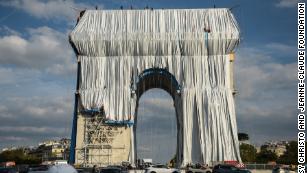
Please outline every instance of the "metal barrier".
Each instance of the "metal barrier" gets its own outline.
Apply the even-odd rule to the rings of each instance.
[[[268,164],[245,164],[245,165],[247,169],[251,169],[266,170],[272,170],[275,166],[276,165]]]

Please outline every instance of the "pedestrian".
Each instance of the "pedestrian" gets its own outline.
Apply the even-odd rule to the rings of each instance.
[[[92,169],[92,172],[90,173],[96,173],[96,165],[94,165]]]

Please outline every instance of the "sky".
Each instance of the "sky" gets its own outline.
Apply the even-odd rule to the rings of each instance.
[[[90,0],[86,1],[70,0],[0,0],[0,121],[0,148],[15,146],[36,146],[38,142],[50,139],[58,139],[64,137],[70,137],[71,129],[76,81],[76,57],[68,42],[68,34],[74,28],[79,9],[94,9],[96,5],[101,9],[119,9],[120,7],[142,9],[147,6],[157,9],[162,8],[212,8],[213,6],[231,8],[239,24],[241,31],[241,43],[236,52],[235,69],[235,81],[238,92],[235,99],[237,117],[238,131],[248,133],[251,143],[259,146],[266,141],[279,140],[296,140],[296,117],[297,113],[296,104],[296,67],[297,16],[296,5],[300,0],[157,0]],[[137,133],[139,148],[139,152],[142,156],[159,159],[163,162],[175,155],[175,145],[176,135],[175,112],[172,99],[165,91],[158,89],[148,90],[141,98],[139,109],[139,127]],[[165,123],[152,123],[161,121]]]

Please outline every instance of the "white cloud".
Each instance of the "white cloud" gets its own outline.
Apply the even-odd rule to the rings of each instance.
[[[255,98],[259,93],[267,91],[269,89],[279,89],[283,92],[284,87],[289,87],[285,89],[291,88],[295,82],[296,78],[296,63],[283,63],[279,60],[274,59],[271,55],[266,52],[262,50],[247,48],[241,48],[238,54],[238,57],[236,61],[236,76],[235,76],[238,82],[239,92],[239,97],[244,98]],[[281,53],[275,50],[275,57],[277,53],[279,54]]]
[[[138,118],[146,120],[146,121],[150,119],[150,120],[155,119],[155,121],[163,121],[168,120],[168,118],[173,116],[173,114],[175,118],[175,111],[174,102],[171,96],[165,91],[164,90],[155,88],[145,92],[141,97],[139,101],[139,104],[137,112],[138,112]],[[154,114],[155,118],[150,117]],[[155,115],[162,115],[161,117],[157,116]]]
[[[270,43],[266,45],[265,46],[265,47],[274,52],[278,52],[280,53],[287,54],[295,52],[297,49],[297,47],[293,45],[289,45],[278,43],[274,42],[276,43]]]
[[[2,99],[0,101],[0,142],[0,148],[4,146],[19,145],[26,140],[22,145],[32,145],[42,140],[69,136],[71,124],[73,108],[73,93],[74,87],[73,79],[69,75],[75,73],[75,57],[67,40],[67,34],[59,32],[48,27],[31,28],[27,30],[26,37],[21,34],[6,27],[1,27],[6,31],[4,36],[0,36],[0,50],[1,54],[0,63],[0,96]],[[63,75],[67,75],[67,79],[49,74]],[[60,69],[56,66],[62,66],[66,68]]]
[[[300,0],[281,0],[276,4],[277,7],[281,7],[288,8],[295,7],[298,5],[296,4],[302,1]]]
[[[28,140],[28,138],[15,136],[0,136],[0,141],[2,141],[13,142],[11,141],[19,142],[23,141]]]
[[[73,113],[73,97],[49,96],[34,96],[29,98],[22,97],[18,97],[4,98],[0,103],[2,105],[0,108],[0,115],[1,119],[0,126],[2,127],[7,126],[18,127],[23,126],[36,127],[43,126],[47,128],[59,128],[70,127]]]
[[[153,105],[160,107],[162,109],[170,109],[174,107],[174,103],[172,98],[169,96],[170,97],[157,98],[153,98],[147,97],[143,100],[140,100],[141,104],[148,105],[146,106]]]
[[[47,109],[45,108],[37,107],[29,105],[28,107],[25,107],[25,112],[29,114],[29,115],[36,116],[46,116],[47,114]]]
[[[68,42],[67,33],[63,33],[48,27],[29,28],[22,34],[7,27],[3,26],[0,30],[3,31],[0,37],[0,50],[1,54],[0,63],[0,87],[1,91],[0,110],[0,140],[4,139],[0,146],[9,146],[13,144],[20,145],[20,141],[27,140],[27,144],[33,145],[34,142],[57,137],[64,137],[69,135],[71,124],[73,108],[73,89],[74,84],[71,83],[76,75],[73,75],[73,79],[69,78],[61,78],[64,76],[70,77],[76,72],[76,63],[75,56]]]
[[[27,145],[18,142],[24,139],[28,139],[27,144],[31,145],[35,145],[35,142],[42,141],[48,139],[67,137],[70,135],[71,128],[71,124],[73,108],[73,97],[53,96],[34,96],[32,97],[10,97],[8,98],[4,97],[0,102],[0,119],[1,117],[0,126],[0,139],[7,139],[0,143],[0,148],[5,146],[9,146],[13,144],[22,145]]]
[[[252,137],[251,141],[256,141],[260,144],[269,138],[274,139],[293,139],[295,132],[295,121],[289,121],[289,119],[295,119],[296,111],[296,74],[297,70],[295,62],[284,61],[279,57],[284,56],[288,56],[287,58],[295,56],[295,50],[293,47],[278,43],[270,43],[264,47],[270,49],[258,48],[241,48],[239,50],[235,66],[235,71],[236,85],[239,93],[236,97],[236,105],[239,131],[248,132]]]
[[[6,99],[6,103],[4,103],[11,113],[17,113],[13,115],[17,117],[23,116],[31,118],[36,118],[46,120],[50,120],[51,116],[53,118],[65,119],[68,117],[72,116],[73,106],[73,101],[72,97],[54,96],[55,97],[47,96],[49,97],[39,96],[28,97],[30,98],[20,97],[13,97]],[[14,103],[14,105],[11,104]]]
[[[81,9],[81,10],[91,8],[87,5],[82,3],[75,3],[74,0],[49,0],[45,1],[41,0],[12,0],[8,1],[1,1],[0,5],[13,7],[24,11],[37,18],[44,19],[49,19],[66,20],[70,21],[71,20],[75,20],[77,17],[78,13],[79,12],[74,9]]]
[[[10,31],[11,34],[0,37],[0,47],[1,57],[0,62],[1,64],[12,65],[18,67],[34,69],[39,69],[52,74],[60,75],[71,74],[75,73],[76,69],[76,64],[74,55],[72,49],[68,43],[67,34],[59,32],[51,28],[47,27],[40,27],[38,28],[32,28],[28,29],[29,38],[23,37],[16,32]]]
[[[20,69],[5,67],[0,67],[0,86],[7,85],[15,86],[16,87],[20,85],[18,84],[30,82],[34,82],[34,79],[40,78],[41,74],[38,70],[32,69]]]
[[[4,35],[15,35],[19,36],[21,34],[16,31],[6,26],[2,26],[4,27],[0,27],[0,32]]]
[[[56,134],[63,133],[64,129],[65,128],[59,128],[45,127],[41,127],[25,126],[20,126],[16,127],[10,126],[1,126],[0,129],[1,132],[8,133],[20,132],[35,133],[52,133]]]
[[[70,64],[53,64],[49,67],[46,70],[46,72],[56,75],[66,75],[67,73],[72,74],[76,73],[77,65],[77,63],[67,62]]]

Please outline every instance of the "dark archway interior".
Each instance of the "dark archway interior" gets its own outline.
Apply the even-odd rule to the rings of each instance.
[[[173,98],[174,100],[175,95],[179,93],[180,89],[180,86],[175,77],[165,69],[157,68],[152,68],[145,70],[139,77],[137,83],[137,95],[139,99],[143,93],[150,89],[155,88],[159,88],[164,90],[170,94]]]

